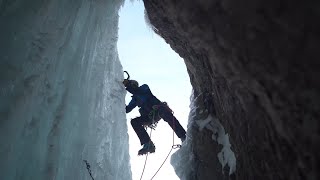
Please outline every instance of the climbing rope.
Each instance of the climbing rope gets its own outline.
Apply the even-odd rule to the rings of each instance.
[[[166,102],[164,106],[168,108],[167,109],[171,111],[172,115],[173,123],[173,144],[168,154],[163,162],[156,172],[151,179],[151,180],[155,177],[162,167],[168,158],[171,153],[173,149],[181,148],[181,145],[180,144],[176,144],[175,146],[174,139],[174,133],[175,127],[174,114],[173,116],[174,112],[167,106]]]
[[[153,109],[153,111],[148,115],[150,116],[152,112],[153,117],[152,120],[153,120],[151,125],[155,124],[155,126],[151,126],[149,125],[145,127],[149,127],[151,129],[149,137],[151,138],[152,130],[154,130],[159,120],[157,121],[154,120],[156,111],[160,106],[164,106],[165,107],[172,113],[173,131],[173,144],[168,154],[165,159],[161,165],[152,177],[151,180],[155,177],[162,167],[168,158],[171,153],[173,149],[181,148],[181,145],[179,144],[175,144],[174,141],[174,132],[175,128],[174,113],[169,107],[165,101],[163,104],[154,106]],[[147,154],[146,157],[142,173],[140,179],[141,180],[143,176],[145,168],[147,163],[147,159],[149,154]]]
[[[155,177],[162,167],[166,161],[170,154],[173,149],[172,147],[171,149],[163,162],[154,175],[152,176],[151,180]]]
[[[85,162],[86,166],[87,169],[89,173],[91,178],[93,179],[91,180],[95,180],[94,179],[91,172],[90,165],[87,161],[88,160],[82,160]]]
[[[140,179],[141,180],[143,176],[145,169],[148,157],[149,153],[147,153],[144,165],[142,173]],[[152,130],[154,129],[150,128],[151,130],[149,136],[151,140],[151,138]]]

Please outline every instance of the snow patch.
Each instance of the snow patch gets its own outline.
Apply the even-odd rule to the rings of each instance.
[[[206,119],[201,120],[197,120],[196,122],[199,127],[199,130],[202,131],[205,127],[213,132],[212,137],[213,140],[216,141],[223,146],[222,150],[218,153],[218,159],[222,166],[222,170],[227,164],[229,167],[229,175],[230,175],[236,171],[236,158],[234,153],[231,149],[230,150],[231,146],[229,139],[229,135],[226,133],[224,128],[217,118],[212,116],[213,115],[209,115]]]
[[[210,123],[211,119],[207,119],[203,120],[197,120],[196,122],[199,127],[199,130],[202,131],[203,129],[204,128]]]

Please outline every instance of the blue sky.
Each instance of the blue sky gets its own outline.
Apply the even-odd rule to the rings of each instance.
[[[174,112],[174,114],[185,129],[187,128],[187,120],[189,112],[190,96],[192,91],[188,74],[183,59],[179,57],[162,38],[155,34],[150,27],[147,26],[144,19],[144,7],[142,1],[131,2],[127,1],[120,10],[118,50],[119,56],[123,69],[130,73],[131,79],[136,79],[140,84],[148,84],[151,90],[156,97],[162,101],[166,101]],[[165,121],[161,120],[158,124],[156,130],[152,132],[152,140],[156,146],[156,153],[149,155],[144,175],[142,179],[150,179],[158,169],[171,149],[172,144],[173,132],[169,125]],[[140,178],[145,160],[145,156],[137,156],[137,152],[141,147],[138,138],[132,128],[129,120],[139,115],[137,108],[127,115],[131,162],[133,180],[141,179]],[[179,179],[175,174],[169,158],[153,180],[162,180],[166,178],[172,180]],[[126,96],[126,104],[130,101],[131,97],[129,92]],[[180,139],[174,134],[175,142],[180,143]]]

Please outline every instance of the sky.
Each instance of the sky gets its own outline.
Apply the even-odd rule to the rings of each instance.
[[[186,131],[188,118],[191,92],[192,91],[189,77],[183,59],[175,52],[171,48],[161,37],[154,33],[152,29],[146,24],[144,16],[144,6],[142,1],[137,1],[131,2],[127,0],[124,6],[120,9],[118,49],[119,57],[124,70],[129,72],[131,78],[138,81],[139,85],[148,84],[153,94],[159,99],[168,103],[169,107],[174,111],[174,114]],[[165,121],[160,120],[156,129],[152,131],[151,138],[156,147],[156,152],[149,155],[142,179],[150,179],[154,175],[161,165],[170,151],[173,144],[173,136],[176,144],[181,142],[179,138],[175,135],[170,127]],[[133,111],[127,114],[127,119],[129,139],[129,148],[131,159],[131,167],[133,180],[139,180],[142,173],[146,157],[136,155],[141,148],[139,140],[130,123],[131,119],[139,116],[137,107]],[[168,179],[175,180],[179,179],[176,175],[170,163],[170,156],[161,169],[153,179],[158,180]],[[126,99],[126,105],[131,99],[131,94],[127,92]],[[171,154],[176,151],[174,149]]]

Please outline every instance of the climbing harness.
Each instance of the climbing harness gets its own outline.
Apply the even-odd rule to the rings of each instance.
[[[151,129],[155,130],[155,129],[157,126],[158,121],[162,118],[159,115],[158,109],[154,108],[154,107],[153,105],[152,110],[148,115],[148,118],[151,119],[151,122],[150,122],[146,124],[145,123],[145,128],[149,127]]]
[[[91,180],[95,180],[94,179],[92,175],[91,169],[90,168],[90,164],[86,161],[88,160],[82,160],[85,162],[86,166],[87,169],[89,173],[91,178],[93,179]]]
[[[152,177],[151,180],[155,177],[162,167],[168,158],[171,153],[173,149],[181,148],[181,145],[179,144],[175,144],[174,141],[174,133],[175,125],[173,120],[173,144],[168,154],[163,162],[155,173]],[[167,108],[172,114],[173,115],[174,113],[169,107],[166,102],[164,102],[159,105],[154,105],[153,108],[152,115],[153,113],[153,118],[155,117],[155,113],[154,111],[159,109],[160,106],[163,106]],[[149,136],[151,140],[152,129],[153,130],[155,130],[156,125],[161,118],[159,115],[160,118],[156,123],[154,119],[152,119],[153,121],[151,122],[155,122],[155,126],[154,128],[154,125],[150,127],[150,125],[144,126],[147,128],[148,126],[151,130]],[[146,156],[146,157],[142,173],[140,179],[141,180],[143,176],[147,162],[148,157],[148,153]],[[174,116],[171,117],[174,118]],[[150,116],[150,113],[149,114]]]
[[[148,115],[149,119],[153,120],[151,122],[146,124],[145,127],[148,127],[154,130],[157,126],[158,121],[161,119],[161,118],[159,114],[159,109],[160,107],[164,107],[172,113],[174,112],[169,108],[169,107],[166,102],[161,102],[161,103],[157,105],[153,105],[151,110]]]

